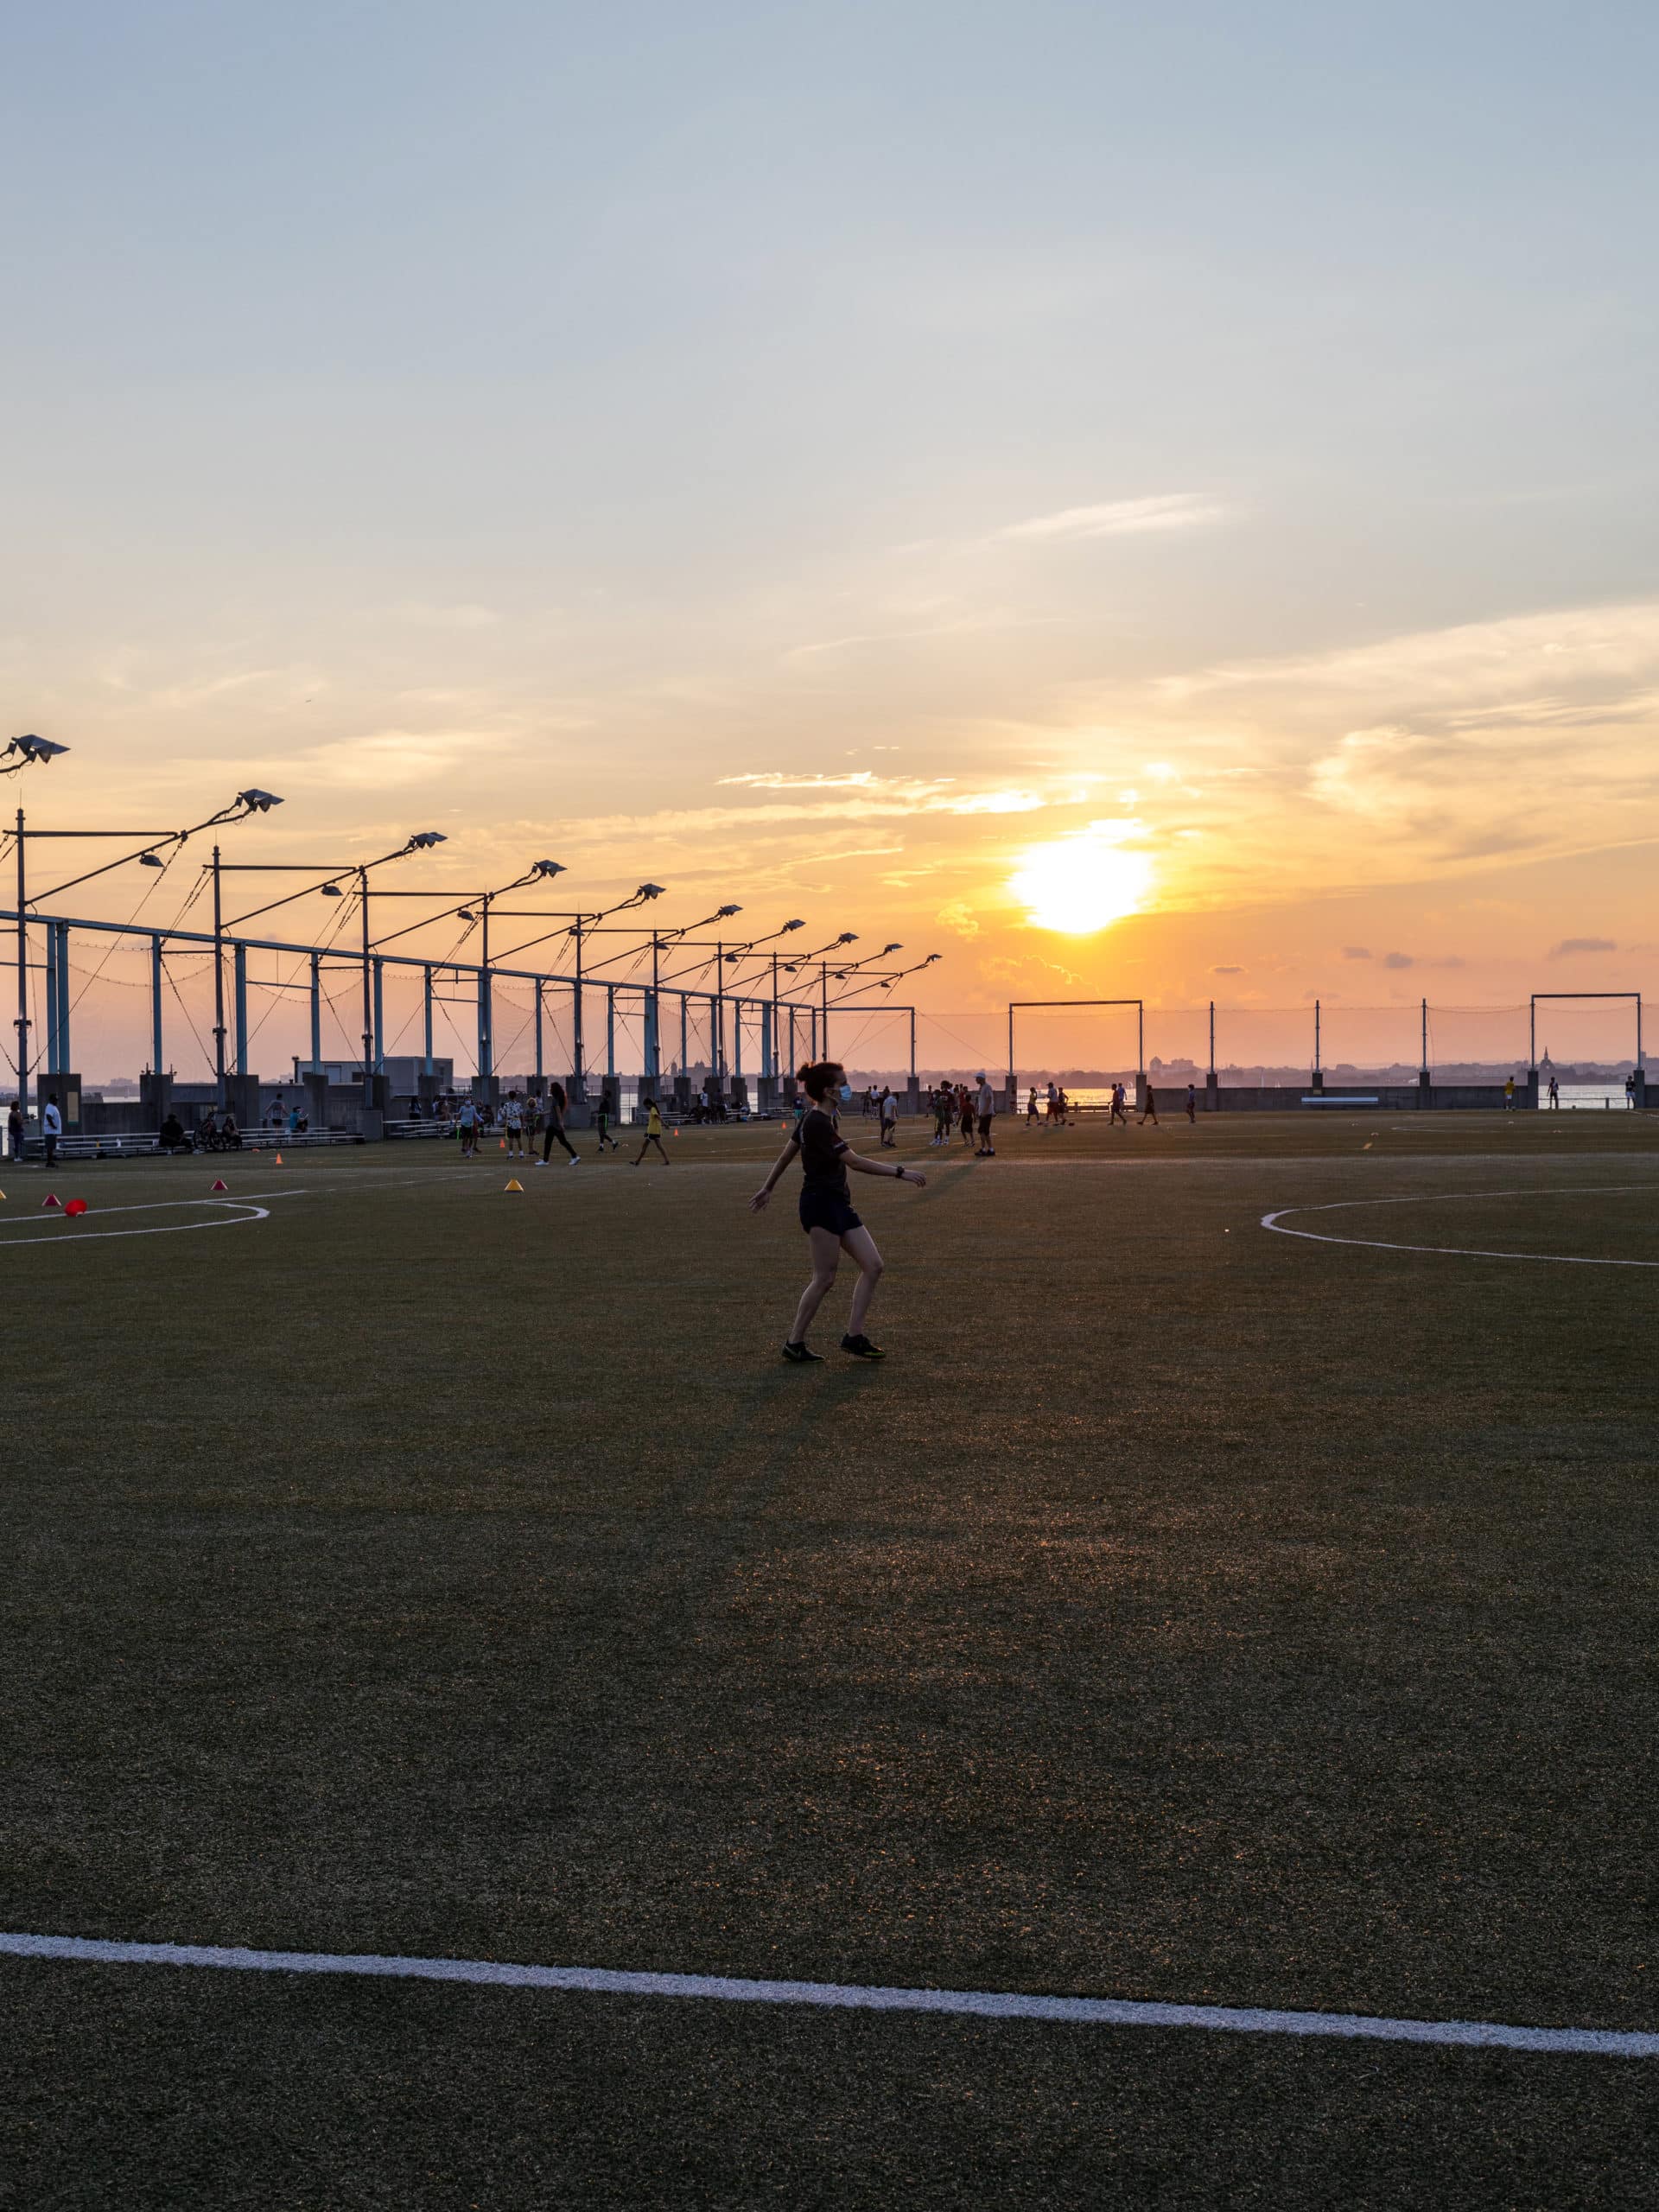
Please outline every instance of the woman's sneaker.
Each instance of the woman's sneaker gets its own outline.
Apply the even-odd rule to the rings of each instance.
[[[783,1347],[783,1358],[791,1363],[822,1363],[823,1356],[810,1351],[807,1344],[804,1342],[786,1342]]]
[[[857,1335],[844,1335],[841,1345],[842,1351],[855,1357],[879,1361],[886,1357],[885,1351],[873,1344],[867,1335],[861,1333]]]

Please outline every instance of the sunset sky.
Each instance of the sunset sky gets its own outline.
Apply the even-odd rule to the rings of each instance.
[[[186,821],[251,780],[283,794],[280,817],[236,834],[243,857],[353,858],[432,826],[449,838],[428,880],[481,886],[550,852],[584,906],[655,877],[666,922],[734,899],[757,932],[789,917],[944,956],[923,1002],[963,1020],[1051,991],[1255,1005],[1510,1001],[1535,989],[1659,988],[1659,585],[1653,109],[1659,17],[1640,5],[976,5],[948,0],[820,5],[295,4],[92,4],[10,14],[5,42],[4,734],[35,728],[74,751],[8,784],[41,823]],[[89,908],[124,914],[144,886],[119,878]]]

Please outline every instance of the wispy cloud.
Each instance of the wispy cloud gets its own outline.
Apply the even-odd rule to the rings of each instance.
[[[851,797],[825,802],[819,811],[871,814],[939,813],[959,816],[1022,814],[1052,804],[1073,803],[1082,796],[1072,787],[1051,797],[1026,788],[960,789],[956,779],[887,777],[868,770],[836,774],[794,775],[785,772],[753,772],[718,779],[718,787],[741,787],[766,791],[846,792]],[[753,819],[780,812],[771,805],[747,810],[741,818]]]
[[[1224,520],[1229,511],[1212,499],[1194,493],[1168,493],[1070,507],[1005,526],[992,533],[995,541],[1013,543],[1079,541],[1182,531]]]
[[[409,601],[369,610],[366,619],[406,624],[419,627],[455,632],[490,631],[500,626],[505,618],[496,608],[477,602],[443,604]]]
[[[1618,948],[1613,940],[1600,938],[1587,937],[1564,938],[1551,948],[1548,957],[1553,959],[1584,955],[1605,954],[1617,951]]]

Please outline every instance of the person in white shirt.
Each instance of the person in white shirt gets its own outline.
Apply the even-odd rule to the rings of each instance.
[[[508,1156],[524,1156],[524,1110],[515,1089],[509,1092],[503,1107],[503,1119],[505,1140]]]
[[[995,1109],[995,1095],[982,1071],[976,1077],[978,1088],[976,1103],[976,1123],[979,1142],[975,1154],[976,1158],[995,1156],[995,1148],[991,1142],[991,1125]]]
[[[42,1109],[41,1119],[44,1164],[49,1169],[54,1165],[56,1149],[62,1129],[61,1116],[55,1094],[50,1094]]]
[[[878,1103],[881,1146],[891,1148],[894,1147],[898,1114],[897,1102],[889,1087],[884,1086]]]

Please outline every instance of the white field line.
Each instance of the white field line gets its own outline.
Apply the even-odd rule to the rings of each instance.
[[[28,1236],[8,1233],[12,1224],[0,1224],[0,1249],[36,1243],[79,1243],[109,1238],[186,1232],[234,1225],[269,1218],[269,1210],[249,1198],[181,1198],[122,1207],[99,1208],[86,1218],[101,1218],[105,1215],[153,1211],[175,1211],[189,1207],[213,1207],[220,1217],[206,1221],[187,1222],[151,1228],[108,1230],[76,1228],[57,1217],[63,1224]]]
[[[1320,1205],[1285,1207],[1261,1217],[1260,1225],[1278,1234],[1329,1243],[1403,1252],[1538,1263],[1645,1268],[1659,1268],[1659,1261],[1609,1258],[1425,1245],[1334,1236],[1283,1226],[1285,1217],[1292,1214],[1401,1205],[1421,1205],[1494,1198],[1623,1194],[1634,1191],[1650,1192],[1657,1186],[1646,1183],[1624,1185],[1559,1186],[1550,1188],[1430,1194],[1334,1202]]]
[[[282,1951],[0,1933],[0,1955],[61,1961],[423,1980],[615,1995],[1040,2020],[1065,2024],[1384,2040],[1584,2056],[1659,2058],[1659,2032],[1577,2028],[1535,2028],[1480,2021],[1443,2020],[1029,1994],[744,1979],[686,1974],[533,1966],[474,1960]]]

